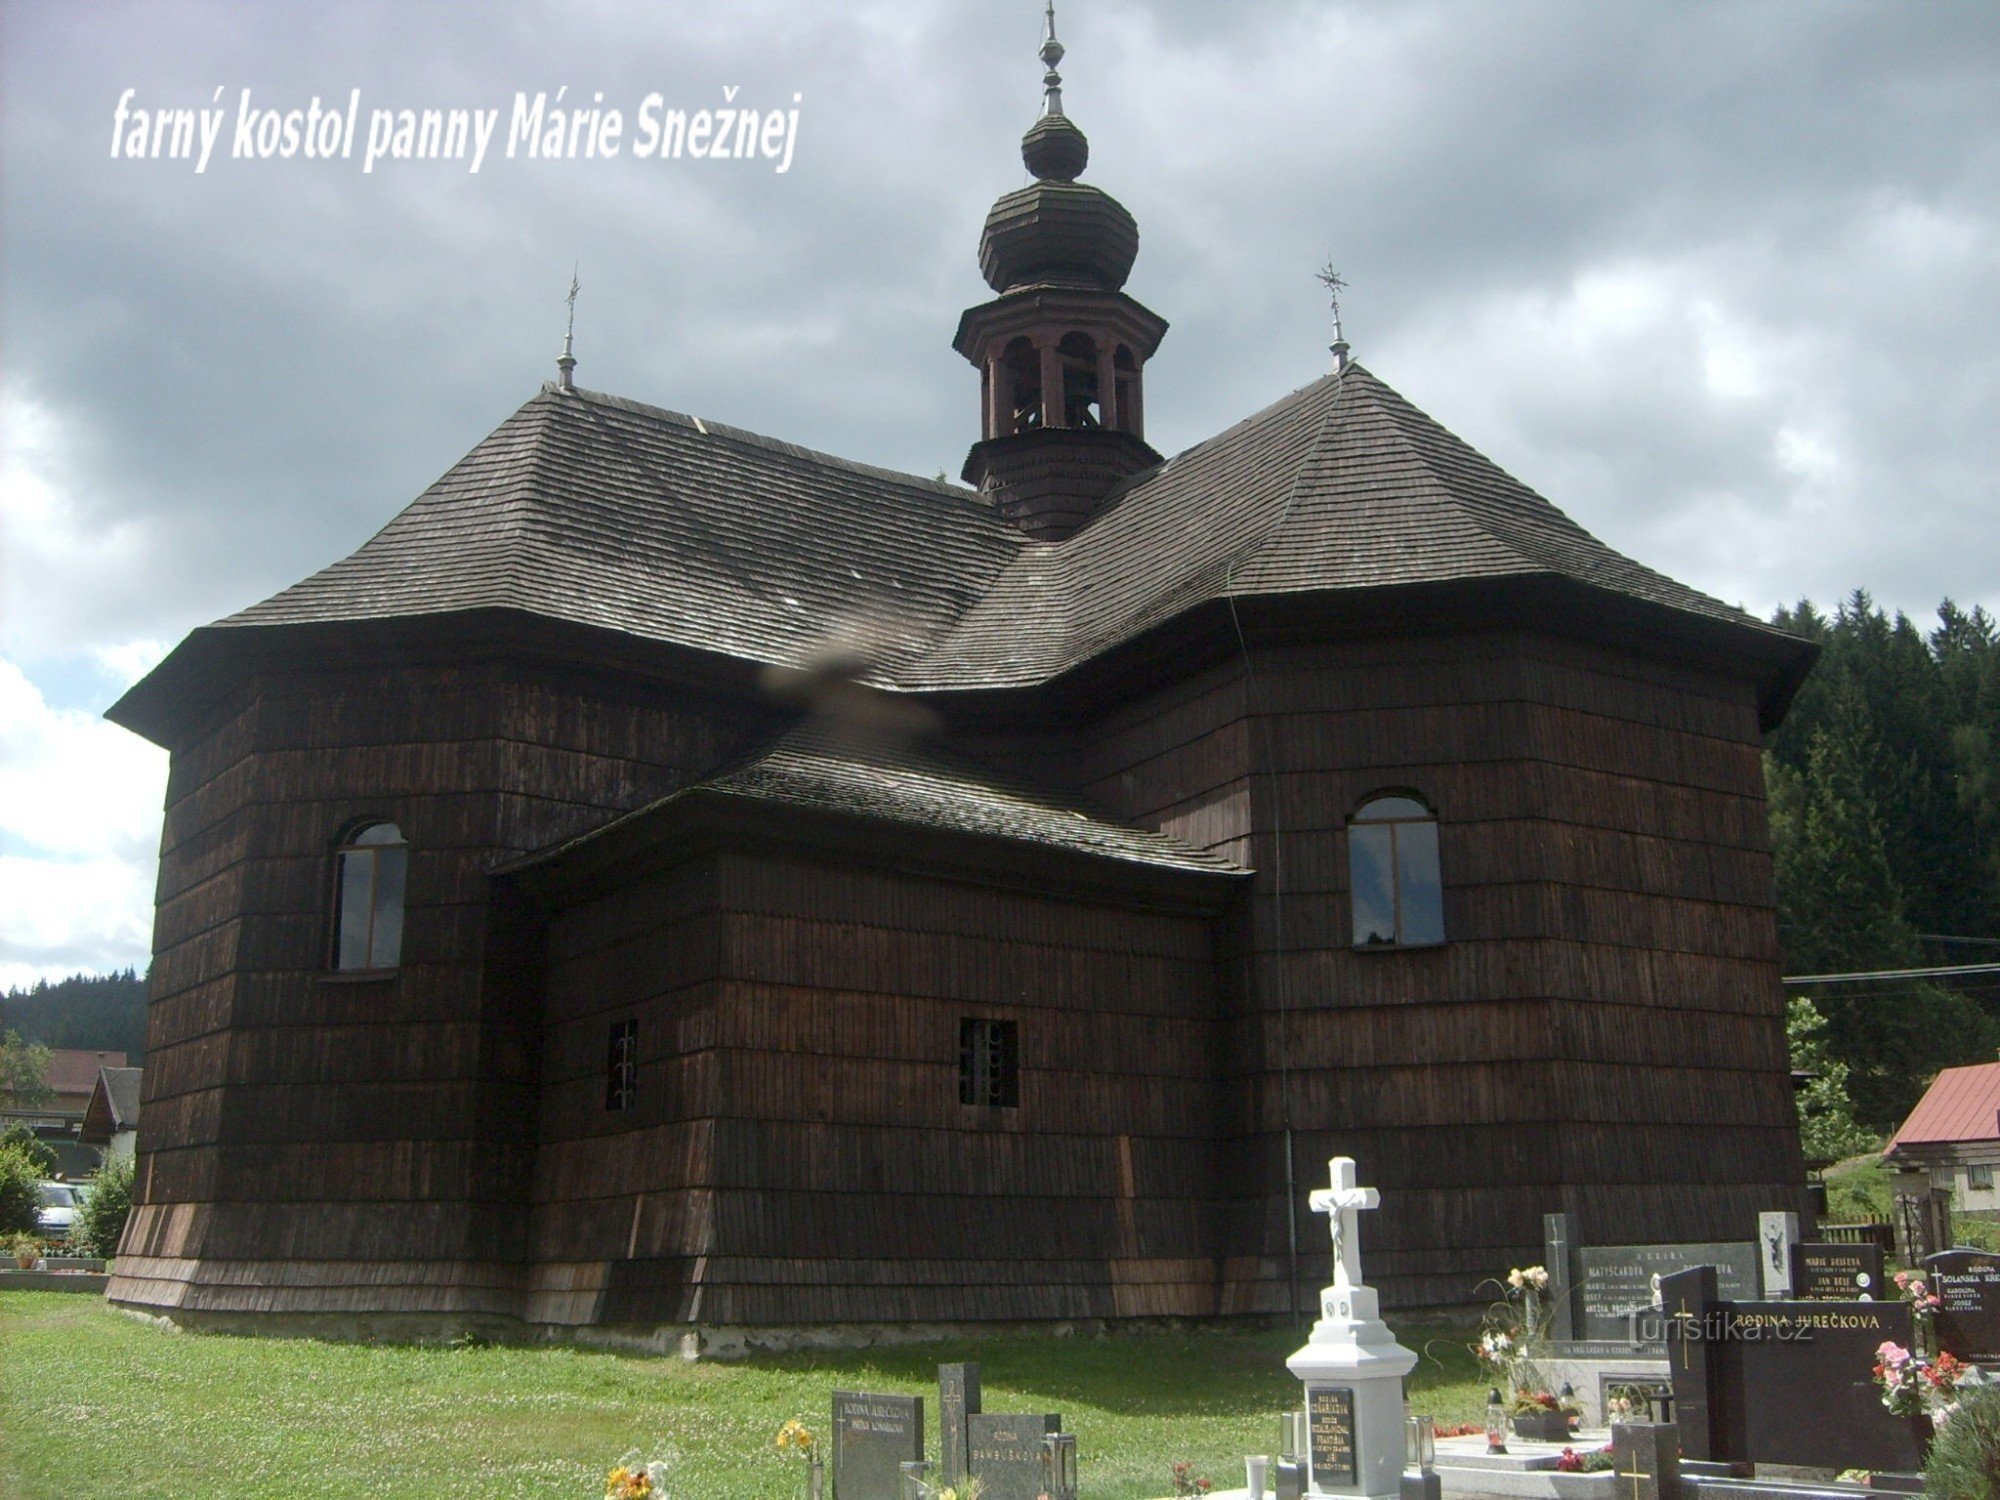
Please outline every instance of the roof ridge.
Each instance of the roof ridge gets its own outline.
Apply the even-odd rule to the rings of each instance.
[[[1228,562],[1223,575],[1225,596],[1234,598],[1237,568],[1257,558],[1279,533],[1295,511],[1308,472],[1328,441],[1346,394],[1346,378],[1350,371],[1360,369],[1359,365],[1350,365],[1321,377],[1293,394],[1298,395],[1332,386],[1331,394],[1312,440],[1301,454],[1282,503],[1271,523],[1244,544]]]
[[[1603,540],[1538,491],[1503,468],[1388,385],[1370,375],[1370,382],[1380,395],[1379,407],[1413,462],[1420,466],[1469,524],[1530,569],[1596,587],[1621,588],[1612,575],[1640,575],[1665,584],[1686,596],[1676,607],[1686,610],[1695,600],[1735,617],[1754,619],[1742,611],[1631,558]],[[1445,465],[1448,459],[1478,473],[1482,484],[1497,484],[1529,508],[1521,513],[1502,512],[1480,488],[1461,485]],[[1556,556],[1555,549],[1581,547],[1594,555],[1589,558]]]
[[[585,404],[596,404],[689,428],[704,436],[721,438],[761,450],[780,453],[866,478],[888,481],[965,503],[980,504],[977,492],[963,485],[872,464],[798,444],[732,424],[607,393],[578,387],[563,393],[551,382],[546,382],[541,390],[560,399],[580,398]]]

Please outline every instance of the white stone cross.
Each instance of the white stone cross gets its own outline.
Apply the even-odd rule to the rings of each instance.
[[[1363,1285],[1359,1264],[1357,1210],[1375,1210],[1381,1200],[1377,1189],[1357,1187],[1355,1162],[1352,1158],[1336,1157],[1329,1162],[1331,1188],[1312,1191],[1308,1200],[1311,1211],[1328,1213],[1332,1241],[1333,1287],[1352,1288]]]

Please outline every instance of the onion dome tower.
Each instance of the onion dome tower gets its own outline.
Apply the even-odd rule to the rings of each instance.
[[[988,215],[980,240],[980,270],[998,297],[963,313],[953,346],[982,372],[982,439],[971,448],[962,472],[1013,523],[1038,540],[1061,540],[1081,528],[1120,480],[1162,461],[1143,439],[1142,370],[1166,331],[1167,323],[1121,290],[1137,255],[1138,231],[1130,212],[1101,189],[1075,181],[1089,160],[1087,137],[1064,113],[1057,64],[1063,56],[1050,0],[1040,55],[1045,67],[1043,112],[1023,138],[1021,155],[1035,182],[999,198]]]

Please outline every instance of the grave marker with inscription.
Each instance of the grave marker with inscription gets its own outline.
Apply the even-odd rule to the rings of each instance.
[[[1750,1300],[1760,1295],[1761,1287],[1757,1246],[1749,1242],[1704,1243],[1586,1247],[1576,1252],[1581,1281],[1582,1337],[1586,1340],[1624,1340],[1633,1336],[1636,1320],[1650,1323],[1658,1284],[1664,1277],[1705,1264],[1716,1268],[1719,1294],[1724,1300]]]
[[[1357,1479],[1354,1391],[1351,1387],[1307,1385],[1306,1391],[1311,1489],[1315,1492],[1354,1487]]]
[[[1663,1286],[1676,1414],[1683,1449],[1690,1457],[1708,1460],[1910,1472],[1923,1466],[1924,1444],[1911,1421],[1888,1413],[1869,1374],[1881,1342],[1911,1346],[1911,1313],[1903,1302],[1738,1302],[1715,1297],[1713,1271],[1705,1266],[1668,1277]]]
[[[1044,1415],[967,1413],[969,1474],[980,1483],[982,1500],[1035,1500],[1049,1488],[1048,1452],[1044,1439],[1063,1430],[1059,1414]]]
[[[1934,1331],[1940,1348],[1965,1361],[2000,1361],[2000,1255],[1969,1249],[1953,1249],[1927,1257],[1922,1266],[1942,1304],[1935,1316]]]
[[[1794,1301],[1871,1301],[1883,1298],[1883,1251],[1878,1244],[1804,1243],[1794,1246]]]
[[[1307,1475],[1309,1495],[1391,1500],[1400,1495],[1405,1449],[1402,1384],[1418,1357],[1399,1344],[1379,1316],[1379,1295],[1362,1281],[1358,1243],[1358,1213],[1377,1207],[1379,1193],[1357,1185],[1354,1160],[1338,1156],[1329,1163],[1331,1185],[1308,1196],[1311,1209],[1328,1214],[1332,1248],[1332,1283],[1320,1292],[1320,1315],[1305,1345],[1288,1357],[1287,1366],[1304,1385],[1308,1433]]]
[[[922,1397],[861,1392],[835,1391],[832,1396],[833,1478],[835,1500],[900,1500],[902,1462],[923,1459],[924,1431]]]

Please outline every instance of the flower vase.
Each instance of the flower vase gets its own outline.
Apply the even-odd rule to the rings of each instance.
[[[821,1459],[813,1458],[808,1461],[808,1500],[823,1500],[824,1492],[824,1464]]]
[[[1516,1412],[1511,1419],[1515,1434],[1522,1439],[1549,1442],[1567,1442],[1571,1435],[1569,1413],[1555,1409],[1542,1409],[1532,1411]]]

